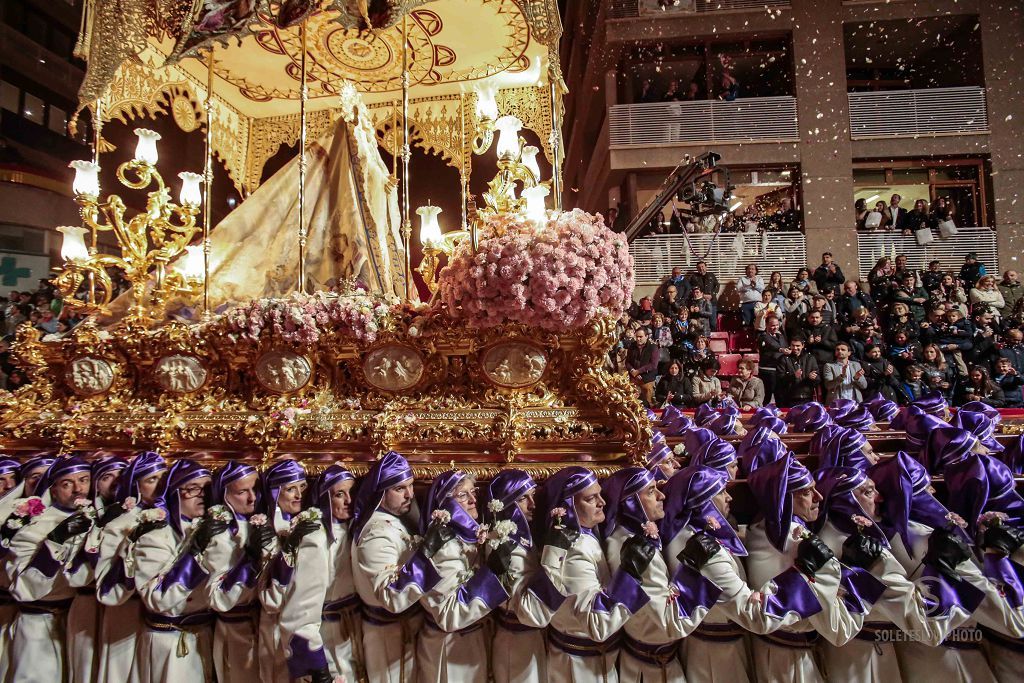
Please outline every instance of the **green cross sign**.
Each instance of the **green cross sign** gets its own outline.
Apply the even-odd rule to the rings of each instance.
[[[0,259],[0,285],[5,286],[13,286],[17,284],[20,279],[31,277],[31,270],[23,267],[19,268],[15,257],[9,256],[5,256]]]

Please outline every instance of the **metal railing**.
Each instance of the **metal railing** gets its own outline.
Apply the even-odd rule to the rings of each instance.
[[[670,0],[664,3],[664,8],[655,0],[610,0],[609,18],[631,18],[641,16],[674,15],[726,11],[749,10],[762,10],[766,8],[787,8],[791,6],[791,0],[678,0],[674,3]]]
[[[667,102],[612,105],[609,112],[609,136],[611,148],[621,147],[718,142],[754,143],[759,142],[799,141],[796,100],[792,95],[760,98],[743,98],[732,101],[709,100],[686,102]]]
[[[984,87],[971,87],[937,88],[910,90],[848,93],[851,139],[858,139],[975,133],[986,133],[990,130]]]
[[[987,227],[962,227],[956,236],[942,239],[936,234],[934,242],[925,246],[919,245],[915,236],[904,236],[898,232],[875,232],[858,234],[858,255],[861,277],[865,277],[879,259],[884,256],[893,259],[900,254],[906,254],[910,268],[924,269],[931,260],[940,260],[942,270],[959,271],[968,252],[975,252],[989,273],[999,273],[996,231]]]
[[[706,261],[709,269],[723,285],[743,275],[747,265],[758,265],[766,280],[771,271],[779,270],[787,283],[794,277],[799,269],[807,266],[806,240],[802,232],[744,233],[723,233],[716,237],[710,234],[672,235],[656,235],[636,239],[629,245],[633,259],[636,285],[653,285],[662,283],[675,266],[691,270],[701,257]]]

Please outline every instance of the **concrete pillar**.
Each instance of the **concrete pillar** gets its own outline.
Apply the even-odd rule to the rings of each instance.
[[[800,150],[802,203],[809,265],[816,266],[823,251],[831,251],[848,276],[854,277],[859,271],[853,201],[852,148],[850,137],[846,90],[845,57],[843,35],[843,7],[841,3],[815,0],[793,0],[793,51],[798,118],[802,144]]]
[[[994,224],[997,228],[1000,268],[1020,270],[1024,265],[1024,145],[1024,76],[1020,66],[1024,59],[1024,8],[1019,2],[981,3],[980,29],[982,33],[983,58],[989,115],[993,202],[995,211]]]

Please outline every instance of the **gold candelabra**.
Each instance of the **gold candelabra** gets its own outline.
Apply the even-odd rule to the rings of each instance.
[[[416,212],[421,218],[419,237],[422,248],[422,258],[417,270],[423,278],[432,295],[436,294],[439,287],[438,278],[440,265],[442,256],[451,256],[458,244],[470,234],[467,230],[458,230],[442,234],[436,217],[442,212],[441,208],[427,204],[418,208]]]
[[[73,189],[84,226],[64,226],[57,229],[64,234],[61,254],[65,264],[54,280],[67,306],[88,314],[107,313],[115,291],[109,269],[121,269],[130,284],[134,301],[127,318],[135,322],[148,323],[154,319],[153,313],[160,314],[171,295],[198,295],[203,281],[203,257],[201,245],[187,246],[198,231],[197,219],[202,201],[201,183],[204,176],[184,171],[178,174],[182,182],[178,204],[171,201],[170,192],[156,166],[158,133],[141,128],[134,130],[139,139],[135,157],[119,166],[117,172],[118,181],[128,189],[141,190],[155,186],[147,195],[146,211],[126,218],[126,205],[119,195],[111,195],[100,202],[99,165],[97,161],[74,161],[71,166],[76,172]],[[102,232],[112,232],[120,246],[121,256],[97,253],[97,235]],[[188,252],[178,269],[171,270],[167,266],[184,252]],[[87,232],[91,241],[87,247],[85,240]]]

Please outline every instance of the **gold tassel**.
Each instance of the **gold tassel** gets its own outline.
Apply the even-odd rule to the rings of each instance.
[[[91,43],[91,37],[95,12],[95,0],[85,0],[81,19],[79,36],[73,51],[73,56],[83,60],[88,61]]]
[[[188,632],[184,630],[179,630],[179,637],[176,652],[176,656],[179,658],[183,658],[188,656],[190,651],[188,646],[187,639]]]

